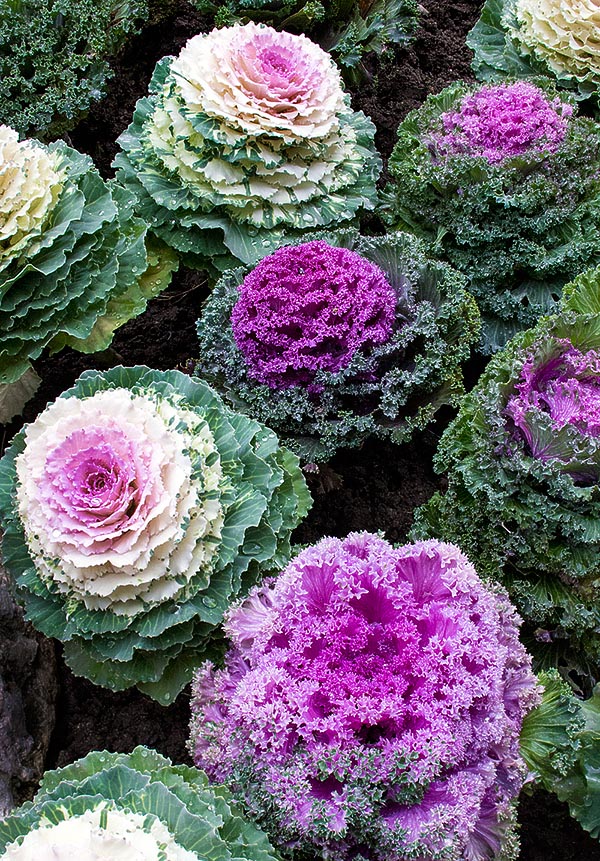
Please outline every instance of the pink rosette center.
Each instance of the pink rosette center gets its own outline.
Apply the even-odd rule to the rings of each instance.
[[[153,497],[152,484],[151,456],[142,445],[136,444],[118,427],[92,427],[72,432],[48,454],[40,491],[48,506],[54,513],[54,532],[69,533],[82,532],[98,541],[102,539],[114,539],[131,528],[142,517]]]

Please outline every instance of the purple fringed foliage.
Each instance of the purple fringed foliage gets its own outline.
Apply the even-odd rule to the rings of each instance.
[[[565,138],[569,119],[574,109],[557,97],[550,100],[543,91],[530,83],[517,82],[507,85],[485,86],[464,98],[458,111],[452,111],[442,114],[444,133],[433,140],[437,150],[445,155],[461,153],[483,156],[492,164],[533,151],[545,150],[553,153]]]
[[[346,367],[357,352],[387,341],[391,334],[396,310],[397,296],[381,269],[355,252],[318,240],[296,246],[283,247],[260,261],[245,279],[240,289],[240,297],[232,312],[232,327],[236,343],[246,359],[249,375],[275,389],[312,383],[318,370],[336,372]]]
[[[504,594],[484,587],[471,564],[455,546],[431,540],[396,549],[381,538],[369,533],[353,533],[343,540],[327,538],[300,553],[278,578],[254,588],[244,603],[231,611],[225,628],[233,644],[222,671],[207,663],[195,675],[191,746],[196,763],[218,781],[225,781],[281,845],[320,852],[333,861],[357,857],[390,861],[413,858],[479,861],[495,857],[506,839],[511,839],[511,802],[522,788],[523,770],[519,754],[519,736],[523,715],[539,700],[529,659],[518,639],[519,620]]]
[[[515,386],[518,393],[509,398],[505,414],[511,418],[517,430],[525,440],[532,455],[543,460],[557,456],[558,450],[554,445],[549,448],[545,439],[539,439],[534,417],[536,411],[549,415],[554,430],[559,431],[569,425],[585,436],[598,437],[600,433],[600,355],[594,350],[583,353],[572,345],[566,338],[558,342],[560,352],[541,365],[531,358],[523,365],[520,382]],[[564,452],[567,458],[573,452]]]

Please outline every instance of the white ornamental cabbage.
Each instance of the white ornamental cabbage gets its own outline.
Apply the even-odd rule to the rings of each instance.
[[[219,270],[239,260],[251,264],[280,243],[284,232],[295,232],[354,218],[361,207],[373,208],[380,162],[374,148],[374,126],[365,115],[351,110],[349,96],[343,92],[340,74],[329,55],[303,35],[294,35],[251,23],[220,29],[193,37],[177,58],[167,57],[158,64],[150,87],[151,97],[139,100],[131,126],[119,139],[122,149],[115,161],[118,177],[138,198],[138,210],[156,234],[184,255],[189,263]]]
[[[266,569],[279,567],[289,559],[289,536],[311,501],[294,455],[279,446],[276,435],[261,424],[229,410],[207,385],[176,371],[161,373],[143,367],[88,373],[19,434],[0,464],[0,511],[5,527],[3,546],[6,566],[17,582],[30,620],[42,631],[65,642],[64,657],[75,672],[116,690],[134,685],[163,702],[171,700],[187,682],[200,652],[207,647],[230,601]]]
[[[211,786],[202,771],[184,766],[174,766],[157,752],[138,746],[131,754],[93,752],[63,769],[46,772],[34,801],[23,805],[0,823],[0,861],[39,861],[46,858],[56,861],[204,861],[209,858],[242,861],[276,861],[277,857],[264,834],[240,815],[227,790],[221,786]]]
[[[47,347],[52,353],[67,345],[86,353],[107,348],[116,328],[145,309],[148,299],[166,286],[176,262],[175,255],[163,244],[146,245],[146,225],[133,215],[133,197],[116,183],[104,181],[89,158],[59,141],[47,146],[33,140],[19,141],[16,131],[0,124],[0,401],[13,400],[9,388],[23,377]],[[14,409],[0,407],[0,422],[7,421]]]
[[[596,81],[600,80],[600,6],[596,0],[517,0],[515,8],[516,25],[508,30],[526,54],[532,53],[540,60],[546,63],[558,77],[569,76],[581,81],[591,77]]]
[[[52,154],[45,148],[33,141],[19,142],[17,131],[0,124],[0,267],[6,259],[18,252],[23,253],[24,248],[40,235],[63,187],[64,173],[60,168],[58,154]]]
[[[592,97],[597,112],[600,80],[600,5],[597,0],[485,0],[479,19],[467,37],[467,45],[474,51],[473,68],[479,81],[505,83],[510,79],[537,79],[541,76],[551,76],[559,87],[574,91],[575,98],[584,99]]]

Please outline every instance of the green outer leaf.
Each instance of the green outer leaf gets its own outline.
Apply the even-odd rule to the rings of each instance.
[[[0,121],[18,130],[23,136],[34,135],[48,139],[56,138],[75,126],[80,115],[105,94],[107,81],[112,77],[109,61],[149,16],[148,0],[68,0],[58,6],[49,0],[7,0],[0,8]]]
[[[546,789],[555,793],[561,801],[568,803],[571,815],[595,838],[600,837],[600,685],[596,686],[590,698],[582,700],[575,697],[566,683],[553,671],[539,677],[544,686],[543,702],[525,718],[521,738],[521,752],[529,768],[533,770]]]

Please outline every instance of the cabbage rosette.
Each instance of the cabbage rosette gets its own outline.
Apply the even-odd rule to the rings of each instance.
[[[171,251],[162,252],[157,245],[145,249],[146,226],[132,214],[132,198],[125,190],[102,179],[88,156],[82,155],[59,141],[47,147],[33,140],[19,141],[16,131],[0,125],[0,390],[19,379],[47,346],[53,352],[67,345],[84,352],[100,351],[110,344],[115,328],[144,310],[148,299],[166,286],[176,262]]]
[[[517,332],[534,325],[542,314],[555,310],[563,286],[587,267],[600,263],[600,182],[596,168],[600,155],[600,125],[587,118],[575,116],[573,105],[566,95],[558,96],[548,83],[540,86],[523,81],[473,88],[459,82],[428,98],[423,106],[410,113],[398,128],[398,139],[389,163],[394,182],[389,188],[387,217],[396,228],[409,230],[426,240],[434,253],[465,274],[483,317],[481,351],[486,354],[496,352]]]
[[[241,815],[224,786],[211,786],[203,773],[194,768],[172,765],[170,760],[147,748],[138,747],[130,754],[94,752],[64,768],[46,773],[36,796],[0,822],[0,858],[4,861],[33,861],[42,858],[66,861],[78,858],[100,861],[202,861],[209,858],[242,861],[276,861],[277,856],[263,833]]]
[[[508,75],[518,78],[531,78],[542,75],[554,78],[558,86],[573,91],[576,98],[584,99],[593,94],[596,101],[600,72],[600,9],[594,0],[487,0],[482,9],[480,18],[467,37],[467,44],[474,51],[473,68],[478,79],[486,81],[499,81]]]
[[[141,367],[86,373],[18,435],[0,463],[0,509],[4,523],[3,551],[7,570],[14,576],[30,621],[41,631],[64,642],[64,658],[75,673],[115,690],[135,685],[161,702],[169,702],[188,680],[198,655],[208,644],[231,599],[255,580],[264,569],[281,567],[290,555],[289,534],[308,509],[311,500],[294,455],[279,446],[275,434],[257,422],[230,411],[207,385],[176,371],[162,373]]]
[[[198,324],[200,355],[194,371],[212,382],[235,406],[269,425],[306,461],[328,460],[339,447],[357,446],[371,434],[405,442],[416,428],[425,427],[441,404],[457,402],[463,392],[461,365],[479,332],[479,315],[461,274],[426,257],[422,243],[405,233],[366,239],[351,230],[322,235],[307,242],[282,247],[262,259],[253,270],[238,269],[225,273],[211,293]]]
[[[224,626],[232,642],[223,670],[206,663],[195,674],[190,747],[197,765],[227,784],[275,842],[305,857],[322,857],[336,861],[360,857],[384,861],[428,858],[452,861],[516,858],[517,850],[513,805],[526,773],[519,755],[519,735],[524,714],[540,700],[528,655],[518,639],[518,619],[504,592],[483,586],[471,564],[456,547],[433,540],[395,548],[375,534],[354,533],[343,539],[326,538],[301,552],[278,578],[253,589],[245,602],[232,608]]]
[[[435,536],[458,542],[484,575],[502,579],[527,624],[529,646],[544,665],[576,665],[584,688],[595,680],[600,659],[600,303],[600,268],[582,275],[566,288],[562,314],[541,320],[537,327],[516,337],[490,364],[479,382],[465,398],[458,415],[442,437],[435,462],[436,470],[448,473],[448,493],[436,496],[418,512],[415,536]]]
[[[117,176],[137,197],[137,210],[159,237],[181,253],[186,263],[220,271],[238,262],[254,263],[269,250],[276,248],[286,234],[353,219],[361,207],[373,208],[380,160],[374,148],[374,126],[362,113],[352,111],[337,69],[329,55],[307,38],[252,23],[220,29],[191,38],[178,57],[160,60],[150,86],[150,96],[138,102],[132,123],[119,140],[122,150],[116,157]]]

